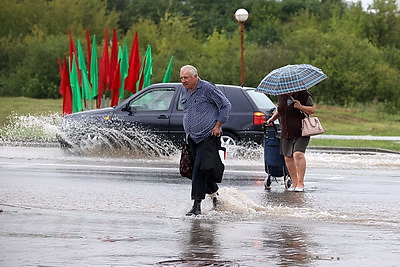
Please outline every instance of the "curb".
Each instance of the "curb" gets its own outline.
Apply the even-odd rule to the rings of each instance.
[[[400,152],[385,149],[375,148],[368,148],[338,147],[322,147],[310,146],[306,149],[308,150],[317,151],[327,153],[357,153],[362,154],[381,153],[396,154],[400,154]]]

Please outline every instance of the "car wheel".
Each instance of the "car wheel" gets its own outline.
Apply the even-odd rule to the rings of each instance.
[[[228,134],[223,134],[221,137],[221,145],[224,147],[228,148],[230,146],[236,146],[236,140],[232,135]]]
[[[236,151],[237,139],[233,135],[228,133],[224,133],[221,137],[221,146],[226,148],[226,151],[228,155],[234,155]]]

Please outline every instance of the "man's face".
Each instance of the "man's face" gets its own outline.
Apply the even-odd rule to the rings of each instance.
[[[180,77],[182,85],[187,89],[194,90],[196,86],[198,81],[198,76],[194,77],[190,75],[189,71],[184,71],[180,73]]]

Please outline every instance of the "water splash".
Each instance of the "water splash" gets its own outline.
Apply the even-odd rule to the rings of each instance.
[[[219,199],[220,203],[218,207],[218,211],[226,212],[230,212],[236,214],[253,214],[262,211],[266,211],[265,207],[257,204],[253,201],[246,195],[235,188],[222,188],[218,191],[219,193]]]
[[[33,115],[23,115],[12,113],[8,119],[11,122],[0,129],[0,142],[5,143],[20,144],[26,142],[56,142],[56,134],[58,130],[58,126],[61,121],[61,115],[56,113],[55,114]]]
[[[247,195],[236,188],[228,187],[223,187],[218,190],[219,194],[219,204],[216,210],[209,211],[207,216],[216,217],[229,220],[236,219],[242,220],[252,218],[288,217],[293,218],[316,218],[322,220],[330,219],[338,217],[329,212],[311,208],[301,207],[292,207],[284,205],[261,205],[257,204]]]
[[[124,122],[113,121],[109,124],[100,123],[95,121],[81,120],[83,121],[68,121],[60,127],[57,137],[62,147],[75,154],[119,156],[138,157],[163,157],[173,155],[177,150],[176,145],[170,141],[166,140],[145,128],[130,125]]]
[[[123,122],[118,122],[114,121],[112,125],[106,125],[88,121],[70,121],[62,126],[62,115],[57,114],[33,115],[28,115],[12,114],[9,118],[10,123],[0,129],[0,144],[23,145],[28,145],[33,143],[50,144],[57,146],[59,145],[68,152],[75,155],[110,157],[119,157],[136,158],[169,157],[175,158],[180,156],[179,146],[159,136],[147,129],[135,126],[134,127]],[[263,147],[257,144],[251,143],[240,143],[236,145],[229,147],[227,157],[230,159],[243,160],[249,160],[260,159],[263,155]]]

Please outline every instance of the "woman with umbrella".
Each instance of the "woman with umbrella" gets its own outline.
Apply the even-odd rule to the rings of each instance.
[[[316,109],[311,95],[307,90],[327,77],[321,70],[313,66],[306,64],[299,65],[290,65],[274,70],[265,77],[257,88],[258,91],[274,95],[279,95],[278,100],[278,107],[272,116],[267,121],[267,125],[271,125],[276,119],[280,118],[281,128],[281,133],[280,152],[284,157],[292,182],[292,186],[287,190],[298,192],[304,192],[304,178],[306,170],[306,166],[305,151],[309,143],[310,136],[302,136],[302,119],[306,116],[314,113]]]

